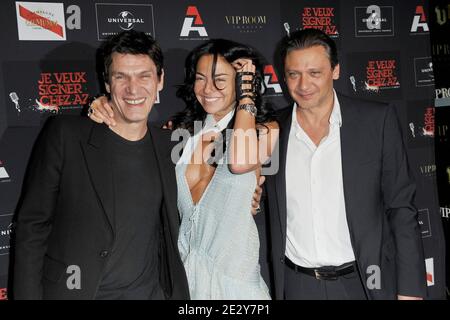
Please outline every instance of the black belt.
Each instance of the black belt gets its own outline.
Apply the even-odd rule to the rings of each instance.
[[[335,266],[315,268],[307,268],[297,265],[290,260],[285,256],[285,264],[290,268],[297,272],[303,273],[314,277],[319,280],[337,280],[338,277],[349,274],[355,271],[355,267],[354,262],[350,262],[336,267]]]

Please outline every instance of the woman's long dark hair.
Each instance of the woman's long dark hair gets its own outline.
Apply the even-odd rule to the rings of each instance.
[[[194,133],[194,121],[204,121],[207,114],[197,99],[194,90],[197,63],[202,56],[206,54],[210,54],[214,56],[212,71],[212,78],[214,78],[218,56],[222,56],[227,62],[231,63],[237,59],[242,58],[251,59],[255,65],[256,69],[256,95],[255,104],[258,110],[256,118],[256,124],[263,124],[268,122],[274,120],[274,111],[265,101],[262,96],[261,91],[262,87],[266,88],[264,81],[263,64],[260,55],[253,49],[248,46],[233,41],[222,39],[212,39],[197,47],[190,52],[185,61],[185,76],[184,83],[178,87],[176,95],[185,102],[186,108],[171,119],[173,123],[173,129],[183,128],[188,130],[192,136]],[[233,128],[234,124],[234,118],[233,118],[227,128]]]

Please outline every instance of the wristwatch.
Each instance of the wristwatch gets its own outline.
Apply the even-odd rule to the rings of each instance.
[[[237,107],[237,110],[241,110],[241,109],[246,111],[252,115],[252,116],[256,117],[258,111],[255,105],[253,104],[242,104]]]

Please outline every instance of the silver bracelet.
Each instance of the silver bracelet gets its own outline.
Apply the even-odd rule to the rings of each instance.
[[[255,105],[253,104],[240,104],[242,105],[238,105],[237,110],[244,110],[251,114],[252,116],[256,117],[258,111]]]

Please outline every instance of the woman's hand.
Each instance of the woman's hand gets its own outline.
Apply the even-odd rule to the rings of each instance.
[[[108,100],[106,96],[102,96],[95,99],[91,104],[89,108],[88,115],[90,119],[98,123],[105,123],[106,125],[114,127],[116,124],[112,107],[109,105]]]
[[[252,201],[252,205],[251,212],[253,216],[256,216],[260,211],[260,204],[262,192],[262,186],[265,180],[265,176],[260,176],[258,181],[258,185],[256,187],[255,191],[253,195]]]
[[[237,97],[239,104],[252,104],[255,96],[256,85],[255,84],[255,73],[256,69],[255,65],[251,59],[246,59],[242,58],[234,61],[230,64],[236,69],[236,89]]]

